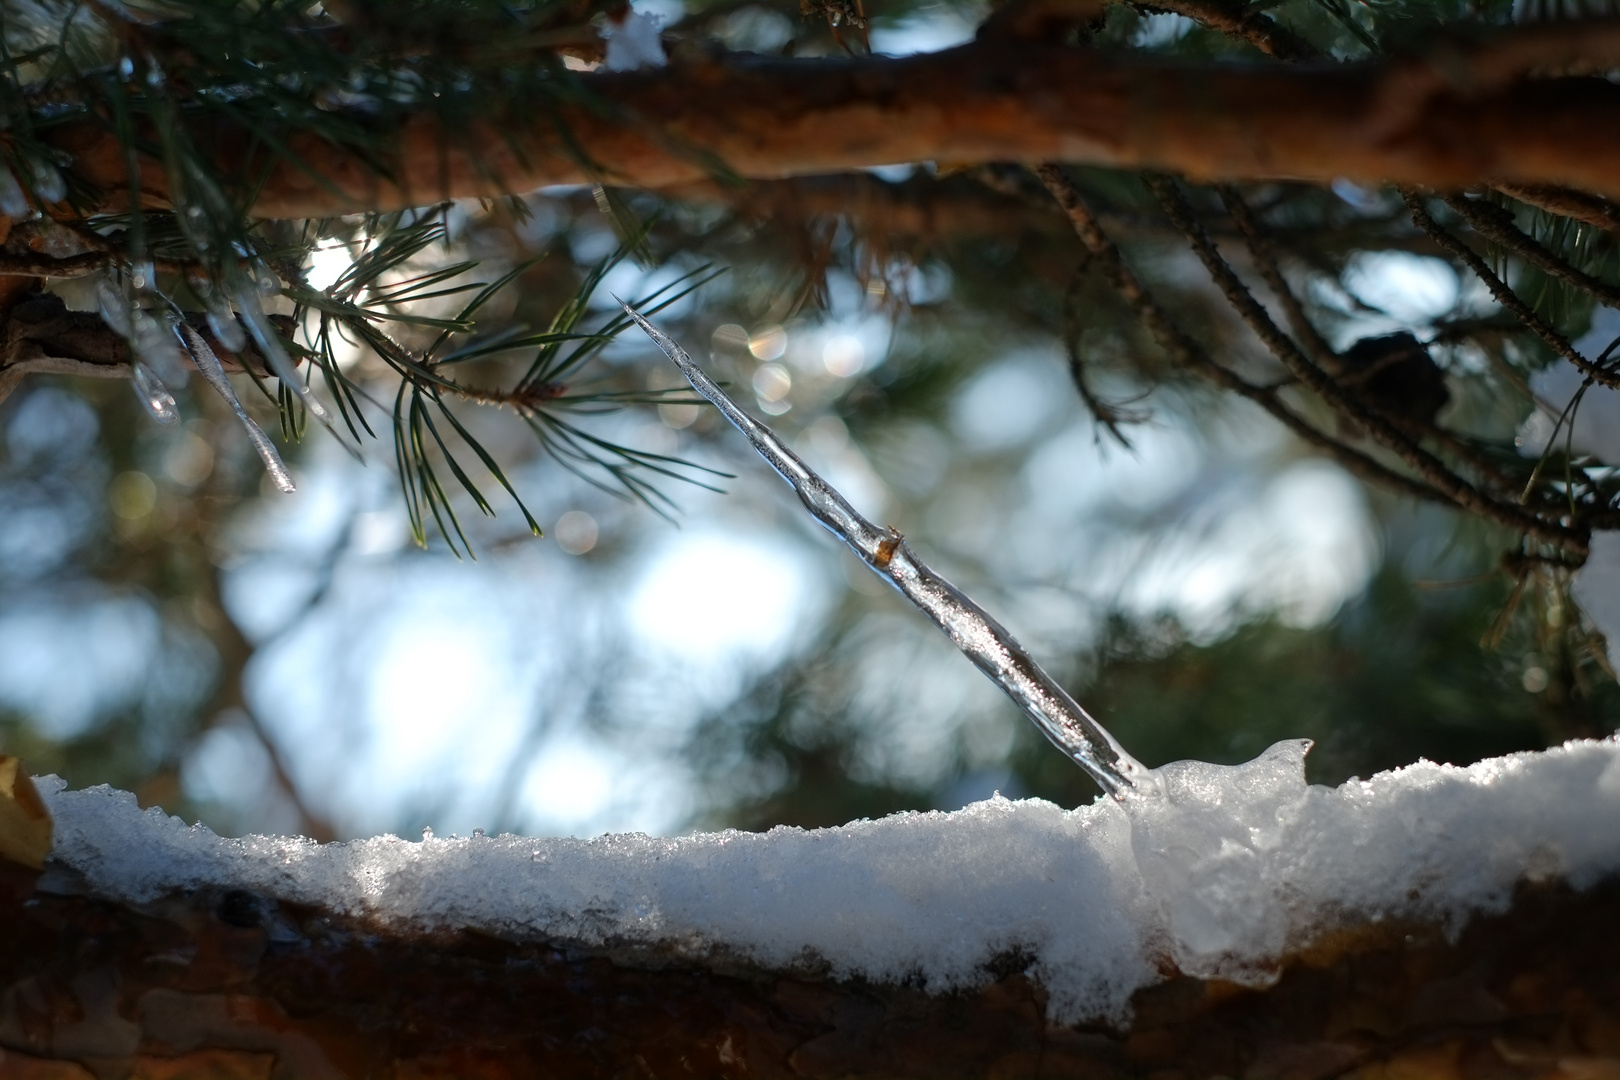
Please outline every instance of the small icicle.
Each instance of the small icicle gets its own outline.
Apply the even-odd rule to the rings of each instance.
[[[37,159],[30,162],[34,191],[44,202],[53,204],[61,202],[66,196],[66,184],[60,172],[54,164]]]
[[[28,217],[32,210],[23,189],[12,172],[4,166],[0,166],[0,212],[15,221],[22,220]]]
[[[262,307],[259,294],[268,277],[260,277],[260,288],[241,287],[235,290],[233,298],[242,318],[266,362],[281,382],[295,393],[307,411],[326,427],[358,461],[360,454],[338,431],[330,412],[323,406],[303,379],[299,378],[295,367],[284,347],[279,334]]]
[[[128,300],[121,289],[108,278],[104,277],[97,282],[97,295],[99,311],[105,323],[124,338],[132,337],[131,311]]]
[[[137,359],[132,365],[132,384],[139,399],[153,419],[162,425],[172,425],[178,422],[179,414],[175,398],[159,377]]]
[[[176,331],[191,355],[198,370],[214,390],[229,403],[242,425],[272,480],[280,491],[290,494],[296,490],[294,482],[277,450],[267,435],[245,410],[229,381],[218,358],[201,334],[183,321],[176,324]]]
[[[960,650],[1010,697],[1050,740],[1117,800],[1159,792],[1157,777],[1135,760],[1040,667],[1021,645],[979,606],[921,562],[893,529],[881,529],[860,516],[847,501],[780,441],[769,428],[750,417],[703,372],[680,346],[625,303],[624,309],[678,367],[693,386],[747,437],[756,450],[794,489],[811,514],[852,549],[872,569],[902,593],[950,637]]]
[[[238,353],[244,350],[247,344],[247,336],[240,322],[227,306],[220,304],[217,308],[211,304],[207,312],[208,325],[219,342],[228,350]]]
[[[149,367],[166,384],[172,386],[184,385],[188,377],[185,356],[165,322],[145,310],[137,308],[130,312],[131,329],[130,340],[140,362]]]

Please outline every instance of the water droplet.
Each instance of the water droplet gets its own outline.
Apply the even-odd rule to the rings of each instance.
[[[486,836],[486,831],[482,828],[475,828],[472,833],[473,838],[482,838]]]
[[[31,208],[21,186],[10,170],[0,166],[0,212],[15,220],[26,218],[31,213]]]
[[[207,315],[208,324],[219,343],[232,352],[239,352],[245,348],[247,343],[246,334],[236,316],[223,303],[216,306],[210,306]]]
[[[113,330],[126,338],[131,335],[130,307],[127,299],[121,290],[110,279],[103,277],[97,284],[97,296],[100,313],[105,323]]]
[[[184,354],[180,348],[174,332],[167,322],[142,309],[133,309],[130,316],[132,330],[131,341],[140,363],[150,367],[165,383],[175,386],[184,385],[188,377]]]
[[[132,384],[137,396],[154,420],[163,425],[173,425],[178,421],[179,415],[175,398],[162,381],[138,360],[133,366]]]
[[[66,197],[66,185],[60,172],[53,164],[40,160],[30,162],[34,191],[46,203],[59,203]]]

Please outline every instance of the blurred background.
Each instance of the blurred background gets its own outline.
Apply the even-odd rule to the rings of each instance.
[[[75,786],[109,783],[224,834],[296,831],[325,838],[474,830],[554,834],[828,825],[901,810],[954,809],[997,792],[1079,805],[1097,792],[938,632],[807,518],[792,493],[708,407],[690,403],[673,368],[632,329],[574,377],[641,403],[583,408],[569,420],[592,439],[641,453],[634,492],[603,470],[557,460],[512,407],[457,407],[547,533],[539,540],[475,456],[462,455],[496,515],[450,485],[467,552],[428,523],[425,548],[413,542],[382,387],[361,462],[315,427],[283,448],[300,490],[276,492],[225,405],[191,381],[176,428],[152,424],[124,384],[32,376],[0,409],[0,747]],[[1600,643],[1556,591],[1527,590],[1497,562],[1513,538],[1489,525],[1374,491],[1303,447],[1259,411],[1163,367],[1145,334],[1087,267],[1061,213],[995,175],[951,176],[924,165],[869,173],[839,188],[640,194],[558,188],[508,203],[442,207],[445,234],[420,265],[476,260],[460,280],[482,280],[534,260],[480,315],[480,325],[544,327],[616,249],[635,248],[587,291],[591,328],[610,321],[611,295],[645,296],[705,266],[726,271],[657,315],[658,321],[873,520],[899,528],[924,559],[992,612],[1141,760],[1245,761],[1279,738],[1310,737],[1312,779],[1329,784],[1424,758],[1458,763],[1614,730],[1620,703]],[[1521,341],[1453,344],[1445,328],[1492,315],[1489,294],[1415,239],[1392,192],[1270,188],[1255,195],[1285,212],[1312,310],[1334,347],[1404,329],[1433,344],[1458,422],[1510,449],[1536,408],[1525,381],[1546,360]],[[1264,370],[1267,361],[1129,176],[1080,174],[1144,276],[1222,358]],[[684,7],[672,0],[636,9],[672,31],[762,51],[834,49],[825,26],[768,3]],[[976,9],[901,5],[873,12],[871,48],[891,54],[937,48],[971,36]],[[1181,18],[1117,7],[1105,32],[1145,49],[1218,50],[1226,46]],[[355,221],[334,227],[303,266],[310,287],[332,284],[375,239]],[[384,370],[365,349],[338,346],[356,384],[383,387]],[[1570,331],[1608,341],[1579,303],[1559,311]],[[1121,424],[1113,434],[1076,391],[1075,371]],[[500,357],[460,372],[498,384]],[[274,404],[247,404],[274,431]]]

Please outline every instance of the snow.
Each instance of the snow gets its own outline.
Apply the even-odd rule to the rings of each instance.
[[[1283,742],[1244,767],[1181,762],[1156,770],[1162,793],[1065,810],[1044,801],[993,798],[953,813],[904,814],[811,832],[793,828],[658,838],[637,834],[581,839],[382,837],[329,845],[282,836],[229,839],[137,805],[133,795],[103,787],[69,792],[53,777],[39,784],[57,824],[53,864],[77,871],[95,892],[136,903],[191,887],[235,888],[404,926],[458,928],[630,954],[647,949],[689,958],[920,985],[934,992],[983,984],[991,962],[1013,950],[1033,958],[1030,972],[1048,988],[1053,1021],[1125,1020],[1132,992],[1159,979],[1159,960],[1168,955],[1187,973],[1265,984],[1287,953],[1342,925],[1384,920],[1423,920],[1456,932],[1476,913],[1503,911],[1519,882],[1560,878],[1581,889],[1620,869],[1620,743],[1613,739],[1488,760],[1463,768],[1424,762],[1332,789],[1304,784],[1304,741]],[[41,888],[76,889],[72,876],[48,870]]]

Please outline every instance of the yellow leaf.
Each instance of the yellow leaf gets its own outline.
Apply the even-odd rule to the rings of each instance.
[[[27,773],[23,771],[19,758],[0,754],[0,856],[36,869],[42,869],[44,860],[51,850],[53,824],[48,811]]]

